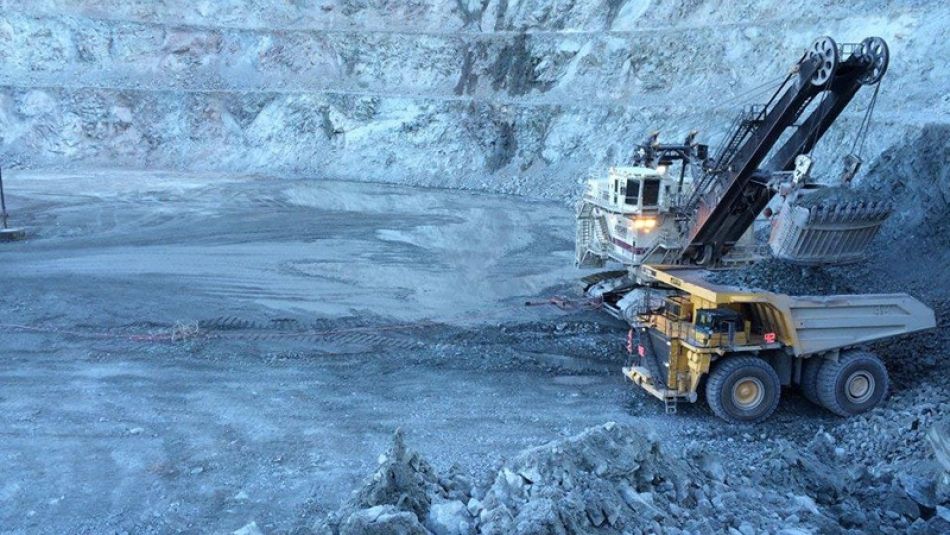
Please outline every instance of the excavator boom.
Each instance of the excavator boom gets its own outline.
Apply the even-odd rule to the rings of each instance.
[[[689,218],[686,246],[681,250],[679,262],[711,264],[720,260],[746,231],[772,197],[768,185],[773,173],[792,170],[799,155],[809,153],[863,86],[877,83],[886,71],[888,59],[887,46],[881,38],[871,37],[859,44],[840,47],[828,36],[815,41],[767,104],[745,112],[722,148],[697,182],[698,186],[684,209]],[[845,60],[838,60],[843,52],[851,52]],[[801,117],[809,109],[808,116]]]

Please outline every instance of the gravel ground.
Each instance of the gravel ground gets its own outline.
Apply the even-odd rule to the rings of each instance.
[[[571,211],[558,203],[510,197],[360,184],[147,174],[100,173],[85,175],[18,174],[7,178],[15,222],[29,227],[30,240],[5,246],[0,272],[4,280],[0,412],[5,437],[0,443],[0,527],[12,533],[232,531],[252,524],[265,533],[310,530],[351,503],[350,493],[374,466],[396,428],[442,478],[472,482],[469,493],[487,492],[499,471],[528,447],[568,438],[612,420],[625,431],[606,442],[623,450],[636,434],[655,436],[666,459],[696,479],[710,462],[736,478],[719,483],[727,494],[748,487],[768,497],[788,482],[767,480],[776,451],[804,451],[826,432],[847,455],[832,467],[844,473],[862,467],[878,474],[934,461],[922,438],[932,422],[946,414],[945,340],[926,335],[881,346],[894,376],[894,394],[883,407],[860,419],[838,420],[789,391],[768,424],[749,429],[714,420],[704,404],[681,406],[677,416],[665,416],[662,405],[621,380],[625,328],[595,311],[526,307],[523,302],[573,292]],[[865,265],[853,277],[913,292],[935,305],[946,322],[946,285],[922,278],[923,270],[895,275],[892,264]],[[831,501],[813,517],[802,514],[789,525],[818,526],[840,517]],[[752,527],[777,527],[788,509],[767,509]],[[796,495],[813,496],[805,476],[798,477]],[[719,493],[701,479],[695,498]],[[710,530],[743,525],[718,518]],[[883,529],[911,526],[883,517]],[[874,510],[860,501],[843,512]],[[714,460],[694,459],[698,451],[715,454]],[[680,527],[700,529],[686,517]],[[921,251],[918,266],[932,261]]]

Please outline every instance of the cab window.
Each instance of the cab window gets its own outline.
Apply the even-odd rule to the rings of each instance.
[[[696,329],[708,333],[726,333],[730,332],[730,327],[735,330],[739,322],[739,316],[737,312],[729,309],[702,309],[697,311],[696,322]]]
[[[626,186],[626,192],[625,203],[629,205],[637,205],[639,201],[640,181],[635,179],[628,179]]]
[[[657,206],[659,203],[660,181],[659,179],[647,179],[643,181],[643,206]]]

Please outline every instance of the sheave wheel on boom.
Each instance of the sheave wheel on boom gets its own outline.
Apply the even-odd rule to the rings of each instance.
[[[706,387],[706,396],[708,405],[717,416],[731,423],[758,423],[769,417],[775,410],[779,402],[781,386],[778,375],[769,363],[760,358],[752,356],[736,356],[724,359],[715,365],[709,375]]]
[[[889,64],[889,49],[885,41],[879,37],[868,37],[862,41],[859,48],[854,54],[864,57],[871,66],[858,80],[865,85],[870,85],[878,82],[886,72]]]
[[[825,36],[817,39],[811,46],[808,51],[809,57],[818,60],[818,67],[811,79],[811,83],[816,86],[823,86],[830,80],[837,67],[839,59],[838,46],[832,38]]]

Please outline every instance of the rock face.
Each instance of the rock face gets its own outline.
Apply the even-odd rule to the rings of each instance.
[[[655,128],[674,141],[698,127],[701,139],[715,146],[743,104],[764,101],[768,94],[749,90],[782,77],[812,39],[826,32],[843,43],[878,34],[889,42],[893,59],[882,87],[866,157],[893,146],[897,153],[929,123],[948,124],[950,102],[943,93],[948,84],[948,7],[941,1],[832,3],[797,0],[742,2],[678,0],[605,0],[588,2],[539,0],[402,1],[326,0],[300,3],[281,0],[203,1],[39,0],[28,2],[3,0],[0,20],[0,158],[6,166],[124,166],[312,176],[387,181],[538,194],[573,199],[590,169],[629,161],[636,141]],[[817,171],[834,175],[863,116],[865,94],[846,113],[816,152]]]

